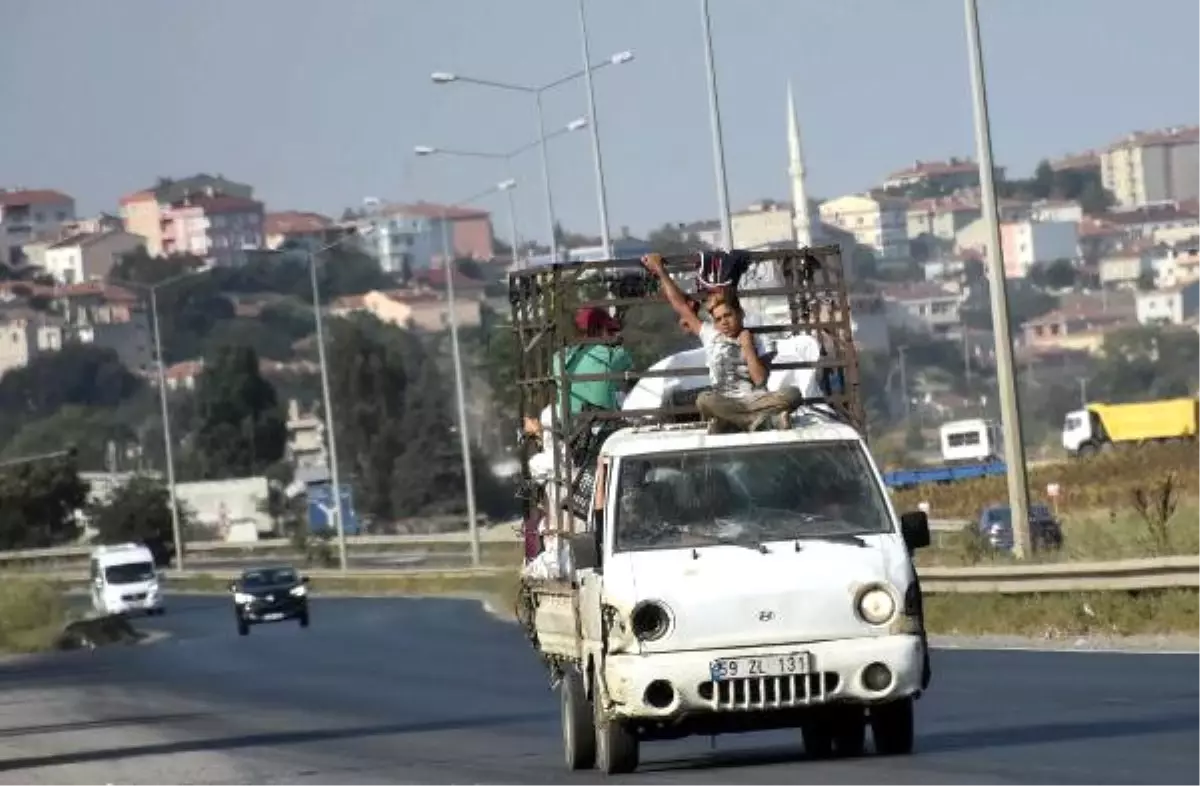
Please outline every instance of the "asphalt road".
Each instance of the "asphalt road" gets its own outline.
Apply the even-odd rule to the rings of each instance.
[[[175,598],[166,616],[145,622],[172,635],[150,644],[0,661],[0,783],[562,783],[602,781],[597,773],[570,774],[561,767],[557,704],[518,629],[488,616],[475,604],[451,601],[315,599],[310,629],[289,622],[255,628],[248,638],[237,637],[225,598]],[[805,762],[797,735],[784,732],[718,738],[647,744],[640,772],[619,780],[650,783],[1197,783],[1198,681],[1197,656],[940,650],[934,653],[935,682],[918,707],[918,752],[911,757]]]

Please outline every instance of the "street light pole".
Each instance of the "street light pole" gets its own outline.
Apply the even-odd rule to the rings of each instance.
[[[321,382],[323,400],[324,418],[329,448],[329,459],[332,500],[338,544],[339,569],[344,573],[348,570],[348,564],[344,522],[342,512],[342,501],[338,459],[325,345],[322,311],[320,301],[317,268],[317,251],[310,251],[308,257]]]
[[[333,507],[338,544],[339,568],[344,574],[348,569],[347,548],[342,503],[339,465],[337,454],[336,438],[331,397],[317,269],[317,260],[319,255],[341,244],[351,237],[368,234],[372,227],[356,229],[317,249],[311,250],[307,253],[311,287],[321,383],[322,387],[324,423],[328,441],[331,491],[333,498]]]
[[[602,245],[605,258],[612,259],[613,255],[607,206],[606,191],[603,170],[594,92],[589,45],[589,38],[586,17],[585,0],[579,0],[578,4],[585,82],[589,110],[590,132],[593,151]]]
[[[542,85],[534,86],[467,77],[450,72],[434,72],[430,77],[435,84],[447,84],[455,82],[464,82],[487,87],[531,94],[535,97],[538,131],[538,143],[541,153],[544,187],[551,235],[550,240],[551,256],[557,261],[558,251],[555,229],[556,221],[553,208],[543,115],[542,94],[549,90],[582,77],[587,79],[593,129],[593,140],[597,168],[600,167],[598,136],[594,122],[595,110],[590,83],[592,72],[611,65],[618,65],[632,61],[635,55],[629,51],[618,52],[603,62],[592,64],[585,60],[583,69]],[[607,210],[602,175],[598,185],[604,235],[607,236]],[[583,17],[581,7],[581,25],[584,31],[585,53],[587,44],[586,21]]]
[[[541,162],[543,185],[545,196],[548,224],[550,235],[550,252],[553,261],[558,262],[557,229],[553,201],[548,159],[546,134],[545,130],[542,99],[542,90],[536,90],[535,95],[537,126],[537,136]]]
[[[982,214],[989,231],[988,258],[988,273],[996,358],[996,372],[999,394],[1009,500],[1012,519],[1014,555],[1022,559],[1031,553],[1031,546],[1028,515],[1028,492],[1023,442],[1021,434],[1019,404],[1014,373],[1001,235],[995,188],[991,137],[977,7],[977,0],[964,0],[970,64],[977,153],[979,162]]]
[[[717,88],[708,0],[700,0],[701,19],[704,37],[710,119],[719,211],[724,245],[726,249],[733,249],[733,236],[727,184],[722,131]]]
[[[158,315],[156,291],[159,285],[149,286],[151,314],[157,369],[164,440],[165,457],[172,524],[172,532],[175,548],[175,566],[177,570],[183,570],[185,566],[184,542],[181,527],[174,469],[173,454],[165,373],[165,360],[163,356]]]

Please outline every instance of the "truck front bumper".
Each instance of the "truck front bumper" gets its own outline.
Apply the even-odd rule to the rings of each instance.
[[[866,704],[886,702],[921,692],[925,647],[920,635],[892,635],[886,636],[756,647],[747,649],[608,656],[604,670],[605,690],[611,703],[609,710],[617,717],[655,719],[694,713],[743,713],[801,709],[835,702]],[[713,681],[711,663],[718,658],[787,656],[799,652],[811,653],[811,669],[804,673],[779,676],[755,676]]]

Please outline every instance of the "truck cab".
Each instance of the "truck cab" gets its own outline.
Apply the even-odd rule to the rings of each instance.
[[[100,546],[93,551],[89,560],[90,591],[93,608],[100,614],[126,614],[132,612],[144,612],[150,614],[163,614],[164,608],[158,573],[152,552],[145,545],[134,543]]]
[[[834,357],[804,362],[811,374],[824,364],[840,363],[847,383],[836,394],[827,388],[794,414],[790,428],[714,435],[700,422],[642,416],[608,433],[586,470],[594,478],[588,511],[568,517],[575,530],[561,533],[568,552],[566,575],[525,581],[523,621],[561,696],[564,759],[570,769],[597,768],[609,774],[636,770],[644,741],[783,728],[797,729],[809,756],[861,755],[869,728],[877,753],[905,754],[914,747],[914,702],[929,684],[929,671],[921,592],[911,552],[930,543],[926,514],[896,512],[863,434],[852,343],[834,340]],[[841,261],[834,246],[821,257],[826,272]]]

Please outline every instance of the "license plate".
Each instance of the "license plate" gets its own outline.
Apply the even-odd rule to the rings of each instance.
[[[778,655],[766,655],[716,659],[710,665],[710,674],[713,681],[748,678],[805,674],[812,671],[812,655],[808,652],[796,652]]]
[[[270,621],[274,621],[283,619],[284,614],[275,612],[273,613],[269,613],[264,615],[264,619]]]

